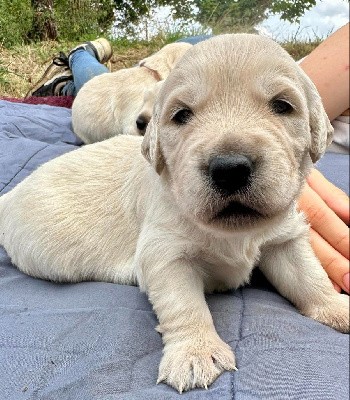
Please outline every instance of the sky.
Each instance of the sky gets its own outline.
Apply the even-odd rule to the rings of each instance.
[[[258,27],[260,32],[278,40],[284,40],[292,37],[297,33],[297,38],[311,38],[318,37],[323,38],[327,36],[332,32],[349,22],[349,2],[345,0],[317,0],[316,6],[306,12],[300,20],[300,24],[292,24],[281,20],[278,15],[272,16],[267,19]]]
[[[306,12],[300,20],[300,24],[292,24],[288,22],[282,21],[278,15],[272,16],[267,19],[257,27],[260,33],[271,37],[276,40],[281,41],[294,38],[299,39],[307,39],[324,38],[337,29],[349,22],[349,2],[346,0],[316,0],[316,6]],[[147,25],[147,30],[151,36],[158,33],[159,29],[163,29],[167,32],[178,30],[179,23],[172,20],[169,7],[161,7],[154,15]],[[136,29],[138,38],[145,39],[145,24],[140,24]],[[192,22],[188,24],[196,31],[200,31],[200,24]],[[118,29],[114,28],[114,34],[118,36]]]

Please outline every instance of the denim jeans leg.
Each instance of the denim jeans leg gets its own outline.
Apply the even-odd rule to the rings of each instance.
[[[83,49],[79,49],[72,54],[70,58],[70,66],[73,76],[73,82],[69,82],[62,90],[62,94],[76,96],[78,92],[84,84],[94,77],[105,73],[109,72],[108,68],[104,65],[99,62],[96,58],[87,51]]]

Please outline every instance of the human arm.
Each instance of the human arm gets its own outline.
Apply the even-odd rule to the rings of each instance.
[[[343,290],[349,294],[349,232],[348,228],[349,222],[349,197],[325,178],[320,172],[313,170],[308,179],[307,184],[299,200],[299,207],[304,211],[311,226],[311,242],[314,250],[337,290]],[[300,65],[315,84],[322,98],[323,104],[328,116],[331,120],[343,113],[348,111],[349,105],[349,23],[328,38],[303,60]]]
[[[301,67],[314,83],[320,94],[325,109],[328,116],[331,121],[340,115],[349,108],[349,23],[344,26],[335,32],[325,40],[308,55],[300,64]]]

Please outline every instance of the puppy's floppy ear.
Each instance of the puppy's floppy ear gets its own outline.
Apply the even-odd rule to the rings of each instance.
[[[325,152],[327,147],[332,141],[334,129],[333,128],[324,109],[321,98],[315,86],[309,77],[303,72],[304,79],[306,82],[306,93],[308,102],[309,114],[309,124],[311,136],[310,155],[313,163],[316,163],[322,156]]]
[[[159,76],[162,80],[166,79],[170,72],[174,67],[178,61],[192,45],[188,43],[182,42],[172,43],[165,46],[154,54],[140,61],[139,64],[140,66],[144,66],[152,70],[156,71]]]
[[[156,115],[153,114],[152,118],[148,124],[143,141],[142,142],[141,151],[143,155],[154,168],[158,174],[162,174],[161,173],[164,167],[164,158],[160,148],[159,137],[158,131],[159,129],[158,119]]]
[[[144,66],[154,71],[158,74],[160,79],[163,80],[168,76],[171,70],[171,68],[167,63],[167,59],[161,56],[157,53],[140,61],[139,65]]]

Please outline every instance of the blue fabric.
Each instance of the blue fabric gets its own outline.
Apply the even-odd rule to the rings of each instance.
[[[58,284],[32,278],[18,271],[11,263],[4,249],[0,248],[0,398],[6,400],[170,400],[175,399],[196,400],[256,400],[260,399],[331,400],[349,400],[349,336],[339,333],[308,318],[301,316],[291,304],[277,293],[257,270],[250,286],[222,294],[209,295],[207,299],[218,333],[235,350],[239,371],[233,373],[227,372],[221,375],[208,390],[194,390],[181,395],[164,384],[155,385],[162,349],[161,337],[155,330],[157,321],[146,296],[136,287],[97,282],[86,282],[75,284]],[[62,108],[17,104],[0,101],[0,194],[8,191],[44,162],[82,145],[70,129],[70,110]],[[344,156],[329,154],[320,165],[326,174],[343,178]]]
[[[182,38],[176,41],[181,42],[185,42],[189,43],[193,45],[200,42],[208,39],[212,37],[212,35],[197,35],[199,36],[194,36]]]
[[[349,165],[349,156],[347,153],[346,155],[337,153],[326,153],[324,157],[319,160],[317,164],[317,169],[325,175],[327,176],[327,178],[349,195],[349,174],[350,170]]]
[[[9,190],[22,180],[39,165],[53,158],[73,149],[83,142],[72,132],[71,123],[71,110],[64,108],[43,105],[39,107],[27,104],[9,102],[0,100],[0,138],[1,142],[0,151],[0,193],[4,193]]]

